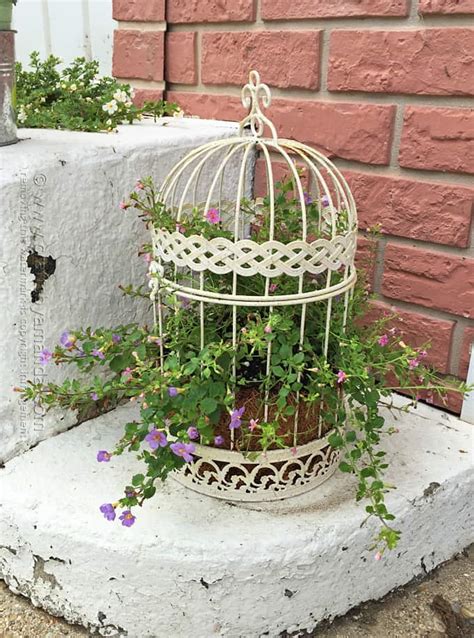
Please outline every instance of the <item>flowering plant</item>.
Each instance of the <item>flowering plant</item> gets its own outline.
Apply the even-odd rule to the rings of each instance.
[[[385,549],[395,547],[401,533],[391,525],[394,518],[385,505],[385,494],[394,487],[385,483],[386,457],[380,444],[382,435],[396,431],[380,414],[380,405],[390,405],[389,394],[399,386],[414,393],[427,388],[442,395],[450,386],[425,364],[426,350],[405,345],[396,329],[389,327],[390,316],[366,327],[360,319],[367,310],[368,294],[361,284],[351,299],[348,311],[350,321],[345,329],[345,300],[335,298],[327,356],[322,349],[327,314],[323,303],[306,305],[306,336],[300,345],[300,307],[291,305],[272,308],[236,308],[239,336],[233,341],[233,307],[211,304],[206,310],[204,348],[201,344],[199,304],[168,291],[162,299],[163,328],[160,334],[154,326],[125,325],[110,329],[65,331],[54,350],[43,350],[40,362],[73,365],[84,373],[85,381],[67,380],[63,383],[29,384],[21,390],[24,397],[49,407],[54,405],[77,410],[86,409],[92,403],[104,411],[125,400],[139,402],[141,419],[126,424],[124,433],[114,450],[98,450],[97,461],[105,463],[127,451],[136,453],[144,463],[144,471],[132,477],[121,498],[99,507],[106,520],[115,520],[117,508],[122,508],[121,521],[125,527],[135,524],[133,509],[155,494],[155,483],[194,459],[196,441],[208,446],[234,448],[249,456],[268,449],[296,447],[326,434],[332,447],[341,450],[340,470],[357,476],[357,500],[367,499],[366,515],[379,518],[382,526],[374,544],[378,558]],[[135,209],[150,229],[211,237],[229,237],[227,208],[204,210],[202,206],[190,207],[180,221],[159,201],[151,178],[138,181],[135,190],[119,207],[123,210]],[[297,231],[299,207],[290,182],[279,183],[275,211],[281,241],[290,241]],[[268,236],[268,199],[243,203],[243,213],[249,220],[249,233],[254,239]],[[308,233],[323,238],[327,232],[323,222],[327,201],[314,201],[307,194]],[[268,283],[263,275],[253,275],[240,284],[244,293],[263,294]],[[208,290],[227,291],[232,287],[232,275],[206,274]],[[270,287],[269,293],[292,294],[295,290],[295,277],[281,275]],[[151,269],[151,280],[170,276],[172,265]],[[122,288],[127,295],[148,297],[143,288],[128,287]],[[91,376],[96,367],[107,367],[110,375]],[[147,262],[154,260],[148,245],[141,249]],[[348,222],[343,212],[338,222],[343,229]],[[297,434],[294,430],[296,412],[300,416]],[[458,383],[457,391],[466,392],[465,385]]]
[[[17,121],[22,126],[32,128],[47,128],[86,131],[114,131],[119,124],[126,123],[130,124],[146,115],[157,117],[176,114],[180,111],[177,105],[163,101],[147,102],[140,109],[132,103],[133,91],[129,85],[119,83],[114,78],[98,75],[99,65],[97,61],[87,61],[83,58],[76,58],[72,63],[61,70],[57,68],[61,63],[60,58],[51,55],[42,62],[37,51],[30,54],[31,71],[24,70],[20,62],[16,64],[17,100]]]

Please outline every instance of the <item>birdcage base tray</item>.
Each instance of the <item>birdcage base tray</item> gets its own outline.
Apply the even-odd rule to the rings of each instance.
[[[197,444],[193,462],[188,464],[181,470],[173,474],[173,478],[185,487],[207,496],[233,502],[268,502],[281,500],[303,494],[317,487],[333,475],[338,466],[340,454],[330,446],[327,437],[293,448],[270,450],[265,453],[253,453],[247,454]]]

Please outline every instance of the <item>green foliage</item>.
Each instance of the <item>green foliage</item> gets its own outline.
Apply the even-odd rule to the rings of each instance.
[[[47,407],[57,405],[77,410],[93,403],[102,411],[124,400],[140,402],[140,422],[128,423],[113,454],[120,455],[126,450],[138,453],[147,470],[134,476],[118,504],[129,509],[155,494],[155,483],[186,462],[167,445],[152,448],[145,439],[155,429],[171,440],[191,444],[190,427],[198,430],[201,444],[216,445],[214,436],[228,430],[234,409],[247,408],[234,432],[236,448],[251,458],[256,451],[295,446],[292,420],[296,410],[316,410],[312,429],[297,432],[296,447],[303,436],[317,438],[320,416],[332,447],[341,451],[340,471],[354,475],[357,482],[356,500],[367,500],[366,515],[380,519],[381,529],[374,546],[381,551],[395,547],[399,537],[385,503],[386,492],[394,488],[383,479],[388,465],[381,444],[383,437],[396,431],[380,414],[381,405],[390,406],[389,395],[393,389],[384,380],[395,377],[397,385],[417,393],[425,387],[442,395],[449,386],[424,364],[426,351],[405,345],[396,329],[386,327],[391,316],[365,327],[357,318],[367,310],[368,295],[360,285],[351,298],[333,299],[327,356],[323,347],[328,302],[308,304],[305,311],[306,331],[302,342],[300,334],[301,306],[280,306],[273,308],[237,308],[235,318],[240,329],[236,344],[233,340],[233,310],[226,305],[207,305],[203,348],[201,344],[199,304],[164,291],[161,298],[163,341],[154,328],[134,325],[120,326],[113,330],[87,328],[69,333],[50,355],[56,364],[76,365],[85,375],[85,381],[68,380],[61,384],[28,384],[21,393]],[[180,221],[158,201],[151,178],[141,180],[122,208],[135,208],[147,225],[161,231],[229,237],[224,208],[218,219],[208,220],[202,207],[189,208]],[[286,224],[280,235],[299,233],[299,210],[288,183],[281,183],[275,215]],[[245,204],[252,235],[263,241],[267,236],[268,202],[262,201],[253,208],[251,202]],[[265,295],[269,283],[259,274],[239,283],[238,294]],[[232,290],[232,276],[206,273],[206,288],[218,292]],[[318,203],[310,203],[311,233],[324,238],[323,207]],[[296,278],[281,276],[276,284],[277,295],[294,294]],[[325,278],[306,278],[303,290],[326,286]],[[152,275],[160,281],[175,274],[171,266],[165,266],[163,272]],[[142,298],[145,290],[121,287],[125,294]],[[92,375],[97,366],[109,369],[108,375]],[[343,230],[348,224],[343,214],[338,222]],[[458,383],[458,392],[466,392],[466,386]],[[344,329],[345,310],[350,319]],[[342,275],[334,273],[333,284]],[[269,417],[264,418],[266,403]]]
[[[111,77],[99,77],[99,65],[97,61],[87,61],[83,58],[77,58],[68,66],[60,69],[61,59],[52,55],[41,62],[39,53],[35,51],[30,56],[30,70],[24,69],[21,63],[16,63],[17,119],[20,126],[32,128],[45,128],[81,131],[114,131],[119,124],[126,123],[130,124],[148,114],[155,118],[178,113],[180,108],[175,104],[169,104],[162,100],[155,102],[146,102],[140,109],[132,103],[133,91],[129,85],[120,83]]]

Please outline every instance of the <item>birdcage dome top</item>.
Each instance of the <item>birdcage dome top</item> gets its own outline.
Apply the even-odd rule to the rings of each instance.
[[[241,122],[236,136],[211,142],[193,150],[172,169],[161,186],[158,199],[176,221],[176,229],[152,227],[153,252],[163,285],[180,296],[199,301],[240,306],[272,306],[309,303],[330,298],[348,291],[354,286],[356,278],[354,263],[357,232],[356,206],[348,184],[336,166],[320,152],[298,141],[278,138],[275,126],[263,111],[271,105],[270,88],[261,82],[258,72],[251,70],[248,83],[242,88],[242,102],[248,113]],[[221,233],[187,232],[186,221],[191,216],[199,216],[213,225],[218,221]],[[229,289],[213,290],[208,287],[206,273],[233,276]],[[264,292],[256,293],[237,283],[256,276],[265,278]],[[278,277],[293,277],[298,283],[290,294],[278,294]],[[263,193],[255,193],[255,167],[257,156],[263,165]],[[167,265],[174,265],[174,276],[169,276],[162,268]],[[283,185],[279,178],[282,174],[288,176]],[[318,122],[309,122],[308,126],[317,126]]]

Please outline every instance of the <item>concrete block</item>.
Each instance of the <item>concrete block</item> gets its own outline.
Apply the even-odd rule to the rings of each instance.
[[[243,507],[199,495],[170,480],[159,486],[155,498],[137,511],[137,523],[130,529],[103,519],[97,507],[116,498],[140,465],[129,453],[101,466],[95,460],[97,449],[110,449],[121,434],[125,422],[135,417],[137,406],[125,406],[50,439],[10,461],[0,473],[0,573],[13,591],[21,593],[46,610],[107,636],[122,635],[131,638],[208,638],[212,636],[256,638],[313,629],[320,621],[340,615],[364,601],[380,598],[391,590],[431,570],[473,542],[472,461],[472,426],[429,406],[419,405],[416,411],[400,415],[396,423],[387,411],[386,417],[400,432],[383,440],[391,465],[387,480],[399,486],[387,498],[403,536],[398,549],[377,562],[369,548],[376,522],[360,526],[365,517],[364,506],[354,502],[354,478],[339,472],[312,492],[286,501]],[[394,397],[399,406],[407,399]]]

